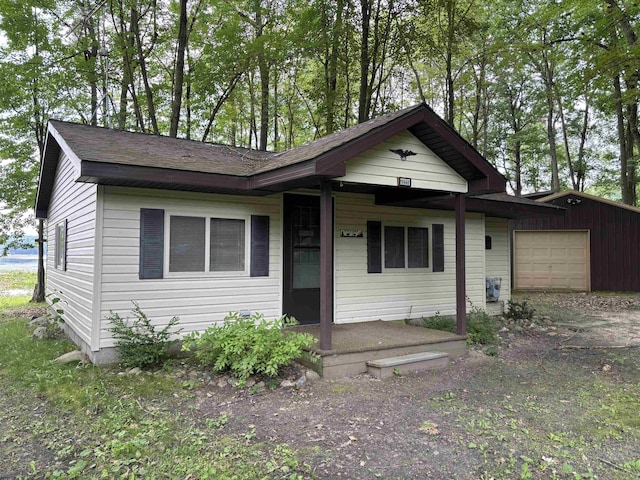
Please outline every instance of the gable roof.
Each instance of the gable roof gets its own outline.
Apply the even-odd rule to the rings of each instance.
[[[537,200],[539,202],[547,203],[559,198],[570,196],[575,196],[606,204],[612,206],[630,211],[636,213],[640,213],[640,208],[632,206],[619,202],[578,191],[572,190],[565,190],[567,191],[558,192],[544,197]]]
[[[36,203],[36,216],[46,216],[60,152],[78,161],[81,167],[78,181],[102,184],[193,191],[262,195],[294,188],[317,186],[321,180],[345,176],[345,164],[348,160],[400,132],[408,130],[468,182],[470,193],[504,192],[506,180],[499,172],[430,108],[424,103],[373,119],[281,153],[265,152],[203,142],[115,130],[54,120],[49,122]]]

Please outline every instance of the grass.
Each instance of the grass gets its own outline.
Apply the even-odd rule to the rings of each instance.
[[[167,370],[134,376],[118,374],[119,369],[94,366],[59,365],[51,360],[75,347],[64,339],[32,341],[24,318],[8,316],[6,307],[0,315],[0,472],[12,478],[209,478],[307,478],[311,476],[308,469],[298,458],[296,453],[284,444],[257,442],[255,431],[235,431],[227,426],[229,420],[205,421],[193,410],[194,394]],[[12,308],[30,307],[26,299],[12,301]]]
[[[16,271],[11,271],[7,272],[0,272],[0,311],[18,308],[24,305],[31,298],[24,296],[3,296],[1,292],[13,290],[20,290],[31,291],[37,281],[37,274],[28,272]]]
[[[37,273],[18,271],[9,271],[7,272],[0,272],[0,291],[13,290],[18,289],[31,291],[37,281]]]

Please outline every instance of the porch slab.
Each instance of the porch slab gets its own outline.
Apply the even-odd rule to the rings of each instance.
[[[325,378],[333,378],[358,375],[367,372],[367,362],[393,357],[428,352],[446,352],[452,360],[467,354],[466,337],[442,331],[407,325],[403,322],[394,322],[374,321],[349,324],[334,324],[332,328],[332,350],[321,350],[317,341],[309,350],[319,358],[314,362],[303,358],[304,363]],[[291,328],[295,331],[312,334],[318,340],[320,335],[320,325],[304,325]]]
[[[369,373],[377,378],[385,378],[398,373],[402,374],[430,369],[443,368],[447,366],[449,362],[449,354],[444,352],[425,352],[369,361],[367,363]]]

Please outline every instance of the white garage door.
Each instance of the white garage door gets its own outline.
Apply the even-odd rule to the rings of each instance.
[[[514,285],[516,289],[574,290],[579,291],[590,291],[589,246],[589,231],[514,231]]]

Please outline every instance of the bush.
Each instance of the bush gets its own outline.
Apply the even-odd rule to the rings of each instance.
[[[498,324],[496,319],[487,314],[484,310],[474,307],[467,316],[467,330],[468,342],[473,345],[474,344],[489,345],[495,344],[497,340]]]
[[[117,350],[120,356],[121,362],[125,367],[138,367],[143,368],[160,364],[167,357],[168,349],[175,341],[170,340],[171,334],[170,330],[179,322],[179,317],[173,317],[163,329],[157,331],[149,319],[136,302],[131,302],[135,305],[131,311],[136,318],[130,326],[128,318],[123,319],[116,313],[111,312],[107,318],[113,326],[109,330],[114,338]]]
[[[498,330],[498,325],[495,319],[479,308],[472,307],[471,311],[467,316],[467,335],[469,344],[475,344],[488,345],[495,344],[497,339],[496,335]],[[423,319],[423,325],[427,328],[455,333],[456,329],[456,318],[449,316],[441,316],[437,313],[435,316]]]
[[[507,311],[504,315],[506,318],[515,321],[529,320],[533,317],[535,313],[535,309],[533,307],[529,306],[527,301],[517,302],[518,301],[509,300],[507,304],[508,306]]]
[[[266,320],[262,314],[256,313],[247,318],[233,311],[225,319],[223,325],[210,327],[202,334],[195,332],[186,337],[183,346],[183,350],[195,349],[195,357],[200,363],[213,366],[214,371],[230,371],[237,379],[244,380],[251,375],[258,373],[273,377],[278,375],[281,369],[303,354],[303,349],[311,347],[315,339],[312,335],[287,331],[283,331],[284,327],[297,324],[296,319],[283,316],[273,321]]]

